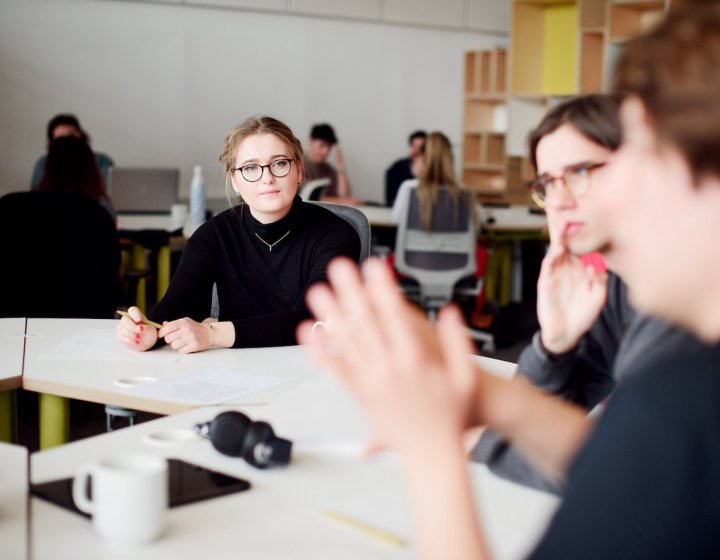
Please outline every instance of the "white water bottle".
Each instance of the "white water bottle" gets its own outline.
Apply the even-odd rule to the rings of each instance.
[[[206,213],[206,207],[205,188],[202,171],[202,165],[194,165],[193,176],[190,187],[189,198],[189,208],[190,220],[196,227],[205,221]]]

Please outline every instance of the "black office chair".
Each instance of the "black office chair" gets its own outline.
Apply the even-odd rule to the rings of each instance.
[[[0,317],[91,318],[113,318],[117,303],[121,298],[119,273],[120,253],[117,231],[109,213],[96,202],[85,197],[39,192],[22,192],[8,194],[0,198],[0,254],[4,260],[3,272],[0,276]],[[21,393],[20,413],[27,419],[36,414],[36,400],[29,395]],[[41,409],[57,407],[68,410],[68,399],[42,394],[43,405]],[[66,440],[69,435],[69,424],[63,427]]]
[[[115,225],[106,210],[90,198],[42,192],[22,192],[8,194],[0,198],[0,246],[5,269],[0,278],[0,317],[96,318],[112,318],[120,295],[120,280],[119,276],[120,252]]]

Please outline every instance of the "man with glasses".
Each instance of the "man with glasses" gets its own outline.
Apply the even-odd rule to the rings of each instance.
[[[624,282],[612,272],[613,256],[609,243],[611,226],[594,198],[603,186],[603,171],[620,143],[620,127],[617,102],[607,96],[591,95],[569,100],[551,110],[529,137],[530,157],[538,175],[529,185],[529,192],[535,204],[546,211],[551,244],[542,264],[538,285],[537,309],[540,328],[520,357],[517,370],[539,387],[591,410],[605,399],[627,374],[681,348],[686,349],[698,344],[694,337],[663,322],[639,314],[629,306]],[[509,443],[493,432],[485,431],[473,452],[474,460],[486,463],[496,474],[533,487],[559,493],[562,482],[548,480],[531,467]],[[605,261],[610,271],[605,273]]]

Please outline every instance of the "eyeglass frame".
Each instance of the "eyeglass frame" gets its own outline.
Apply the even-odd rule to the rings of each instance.
[[[241,175],[246,182],[256,182],[261,180],[264,174],[265,167],[267,168],[269,173],[275,178],[283,178],[287,176],[292,169],[292,162],[296,160],[293,158],[279,158],[266,165],[260,165],[256,163],[250,163],[236,168],[232,168],[232,172],[240,171]],[[248,179],[245,175],[243,169],[252,165],[260,167],[261,173],[257,179],[253,180]],[[283,175],[277,175],[272,171],[271,166],[281,161],[285,161],[288,162],[288,171]]]
[[[554,185],[557,181],[561,180],[573,198],[574,199],[585,193],[590,185],[591,173],[607,165],[608,161],[602,162],[597,162],[587,161],[568,166],[560,176],[554,176],[547,174],[543,174],[530,181],[527,186],[530,196],[537,207],[545,209],[547,193],[547,186]],[[582,178],[587,179],[587,184],[580,190],[573,188],[568,180],[568,176],[578,175],[581,172],[586,172],[587,176]],[[540,190],[544,193],[542,195],[538,194]],[[539,184],[543,179],[544,185]]]

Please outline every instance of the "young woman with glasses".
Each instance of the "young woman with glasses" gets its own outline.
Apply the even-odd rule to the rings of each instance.
[[[143,324],[145,318],[138,308],[129,308],[130,318],[121,319],[117,328],[117,338],[132,350],[143,351],[152,348],[160,339],[182,353],[198,352],[213,347],[264,347],[296,344],[295,330],[300,321],[310,316],[304,301],[306,290],[315,283],[324,281],[327,262],[340,255],[357,260],[360,248],[359,236],[349,224],[326,209],[302,202],[297,193],[303,178],[303,154],[300,142],[285,124],[271,117],[264,116],[247,120],[227,135],[220,161],[224,167],[229,196],[239,197],[240,204],[216,216],[199,228],[188,241],[177,270],[164,297],[148,315],[151,320],[163,326],[159,329]],[[213,284],[217,286],[220,316],[217,320],[210,317]]]
[[[610,243],[612,226],[598,200],[607,181],[606,165],[621,141],[619,105],[613,98],[603,95],[588,95],[571,99],[555,107],[529,135],[530,157],[538,176],[528,185],[532,198],[546,213],[550,238],[549,249],[543,261],[538,282],[537,309],[540,329],[518,360],[518,371],[535,385],[589,411],[604,400],[627,375],[641,367],[679,350],[696,347],[698,343],[689,333],[668,323],[636,312],[628,302],[626,286],[617,274]],[[472,452],[474,460],[484,463],[497,475],[540,489],[561,493],[564,481],[549,480],[531,466],[505,438],[487,429]],[[588,256],[607,261],[609,273],[601,272]]]

